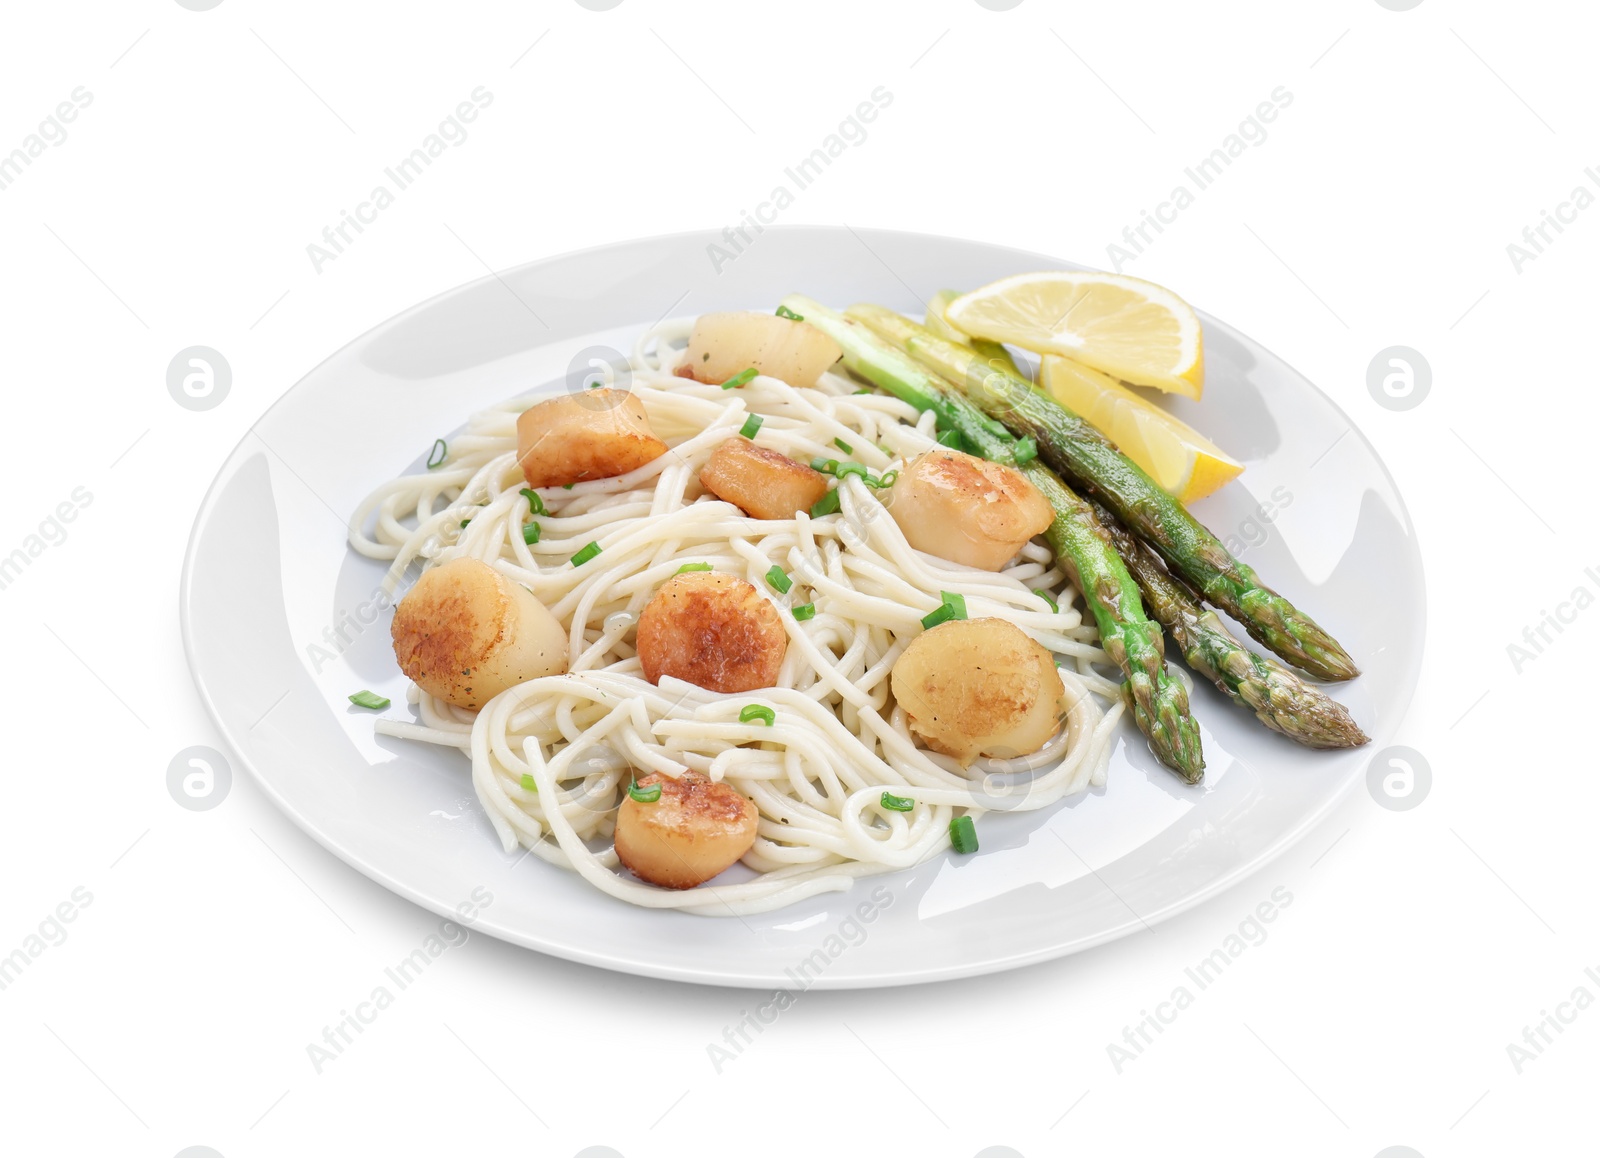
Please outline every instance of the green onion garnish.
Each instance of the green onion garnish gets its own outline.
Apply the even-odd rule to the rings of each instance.
[[[773,726],[775,722],[775,714],[771,708],[758,704],[750,704],[741,709],[738,720],[742,723],[748,723],[756,719],[760,719],[768,726]]]
[[[574,488],[575,484],[576,483],[570,482],[563,485],[563,489],[570,491]]]
[[[878,485],[879,489],[886,489],[892,487],[897,479],[900,471],[896,469],[884,473],[878,481]]]
[[[531,515],[543,515],[548,514],[541,497],[533,490],[529,488],[522,488],[520,492],[528,501]]]
[[[713,570],[712,565],[705,562],[697,562],[693,563],[686,563],[679,567],[674,575],[680,575],[689,572],[708,572]]]
[[[855,391],[854,395],[866,395],[876,393],[875,389],[869,388],[863,388]]]
[[[780,305],[775,312],[776,316],[796,321],[804,321],[803,316],[794,312],[784,305]]]
[[[758,370],[752,367],[743,371],[721,384],[722,389],[726,390],[744,387],[758,375]]]
[[[766,582],[773,588],[781,594],[787,594],[793,585],[789,576],[778,566],[774,564],[765,575]]]
[[[839,465],[835,473],[840,480],[852,475],[859,478],[864,482],[871,482],[870,473],[865,465],[855,462],[846,462]]]
[[[659,800],[662,792],[662,784],[658,782],[646,787],[641,787],[635,779],[630,783],[629,794],[631,799],[639,803],[653,803]]]
[[[961,816],[952,819],[949,826],[952,848],[957,852],[965,854],[976,852],[979,846],[974,823],[970,816]]]
[[[436,439],[425,464],[428,470],[435,469],[444,462],[448,454],[448,447],[445,439]]]
[[[534,778],[531,774],[523,774],[520,779],[520,785],[525,791],[538,792],[537,784]]]
[[[853,447],[838,437],[833,438],[833,444],[847,454],[853,453]]]
[[[838,488],[828,490],[810,509],[810,517],[817,518],[836,513],[840,510],[840,500]]]
[[[750,414],[742,426],[739,433],[747,439],[754,439],[762,426],[764,419],[760,414]]]
[[[470,517],[469,519],[464,519],[460,521],[459,527],[463,529],[467,527],[471,521]]]
[[[1059,606],[1057,602],[1049,593],[1042,589],[1033,589],[1032,593],[1038,596],[1048,604],[1052,613],[1059,613]]]
[[[956,431],[952,430],[948,430],[938,435],[937,443],[948,448],[960,450],[962,445],[961,435]]]
[[[831,473],[830,462],[836,462],[823,457],[819,456],[813,458],[810,462],[810,467],[815,471],[826,474]]]
[[[1038,454],[1037,445],[1033,437],[1024,437],[1017,442],[1013,448],[1012,453],[1014,462],[1019,465],[1025,464],[1037,458]]]
[[[811,619],[816,615],[816,611],[814,603],[808,603],[793,608],[792,613],[794,618],[798,621],[806,621]]]
[[[920,620],[925,628],[931,628],[948,621],[968,619],[968,615],[964,595],[941,590],[941,606]]]
[[[572,557],[571,562],[574,567],[583,565],[600,554],[602,549],[597,542],[590,542]]]
[[[522,531],[525,544],[530,545],[536,544],[540,541],[541,529],[540,525],[536,522],[531,521],[523,526]]]
[[[391,705],[391,700],[368,690],[363,690],[349,696],[349,701],[357,706],[373,710],[382,710],[387,708]]]
[[[899,812],[908,812],[914,809],[915,802],[908,798],[897,796],[886,791],[881,794],[880,803],[883,808]]]

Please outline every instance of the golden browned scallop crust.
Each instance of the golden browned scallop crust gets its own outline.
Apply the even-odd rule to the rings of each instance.
[[[546,487],[625,474],[651,462],[669,449],[651,430],[643,401],[625,389],[600,388],[548,399],[529,408],[517,420],[519,464],[530,487]]]
[[[761,447],[741,436],[735,436],[717,445],[699,475],[701,484],[715,496],[739,507],[753,517],[760,519],[792,519],[799,510],[809,510],[827,490],[827,478],[809,466],[770,449]]]
[[[676,778],[652,774],[637,782],[643,788],[661,785],[660,799],[647,804],[625,796],[618,813],[613,841],[621,863],[643,881],[673,889],[690,889],[728,869],[749,851],[757,835],[758,813],[754,803],[729,786],[692,771]]]
[[[504,642],[510,601],[481,563],[482,568],[446,566],[427,570],[397,606],[390,629],[396,657],[402,672],[415,683],[441,698],[474,698],[470,672]]]
[[[664,676],[672,676],[716,692],[733,693],[774,686],[786,652],[787,636],[777,611],[750,584],[734,576],[716,572],[688,572],[668,580],[643,609],[637,628],[637,652],[647,679],[656,684]]]
[[[1000,570],[1030,539],[1050,526],[1054,516],[1050,505],[1024,475],[1013,468],[947,448],[936,448],[914,458],[900,473],[884,501],[912,548],[955,562],[990,571]]]
[[[1015,757],[1038,751],[1059,729],[1064,685],[1049,652],[1008,620],[989,617],[941,624],[916,637],[896,661],[891,673],[891,689],[899,705],[905,710],[911,730],[932,750],[954,757],[966,766],[980,755]]]
[[[534,678],[566,671],[568,660],[565,632],[551,614],[530,592],[506,579],[494,567],[474,558],[460,558],[427,570],[396,607],[390,630],[396,659],[403,673],[423,690],[458,707],[475,710],[509,686]]]

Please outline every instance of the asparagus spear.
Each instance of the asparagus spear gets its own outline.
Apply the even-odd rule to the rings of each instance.
[[[1033,437],[1045,462],[1086,487],[1210,601],[1242,622],[1253,637],[1293,665],[1324,679],[1344,681],[1360,674],[1353,661],[1332,636],[1260,580],[1252,569],[1232,556],[1223,544],[1092,426],[1019,377],[991,367],[970,349],[940,338],[927,329],[881,306],[854,306],[846,313],[960,387],[984,411],[1000,419],[1012,430]]]
[[[968,337],[958,331],[945,320],[944,313],[950,302],[959,296],[958,291],[948,289],[937,292],[928,302],[925,325],[939,336],[970,347],[994,368],[1008,371],[1022,377],[1022,373],[1004,344],[986,339]]]
[[[1141,732],[1147,736],[1153,753],[1188,784],[1196,784],[1203,778],[1204,764],[1198,727],[1190,715],[1186,689],[1165,670],[1161,628],[1144,616],[1138,587],[1116,551],[1110,546],[1092,508],[1037,459],[1019,468],[1056,512],[1054,520],[1043,536],[1088,602],[1099,629],[1102,646],[1127,676],[1122,690]]]
[[[1160,627],[1145,616],[1136,585],[1085,501],[1066,487],[1049,469],[1026,453],[1018,455],[1019,444],[1001,426],[953,389],[861,325],[802,295],[789,295],[781,304],[833,338],[844,351],[844,363],[851,371],[919,409],[934,412],[944,427],[957,431],[979,456],[1020,468],[1056,512],[1044,537],[1085,598],[1098,625],[1103,647],[1125,674],[1123,694],[1157,758],[1190,785],[1202,780],[1204,763],[1198,727],[1189,714],[1186,689],[1165,670]]]
[[[1164,568],[1156,555],[1102,506],[1095,504],[1095,512],[1141,590],[1152,614],[1177,645],[1188,664],[1237,703],[1251,711],[1267,727],[1311,748],[1344,748],[1364,745],[1369,741],[1343,705],[1281,666],[1260,656],[1240,644],[1214,612],[1203,607],[1191,587]]]

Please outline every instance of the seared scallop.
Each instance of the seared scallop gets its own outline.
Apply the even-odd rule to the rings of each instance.
[[[715,496],[733,504],[757,519],[787,519],[815,504],[827,490],[827,478],[808,466],[775,451],[760,447],[744,437],[735,436],[718,445],[699,474],[701,484]]]
[[[755,311],[702,314],[694,325],[684,365],[700,382],[723,383],[749,368],[797,387],[813,387],[822,373],[842,356],[841,348],[827,335],[804,322]]]
[[[462,557],[426,571],[396,607],[391,629],[395,655],[403,673],[426,692],[457,707],[475,710],[505,689],[534,678],[567,672],[569,660],[566,633],[558,621],[532,593],[480,560]]]
[[[675,889],[690,889],[728,869],[751,849],[757,833],[758,812],[753,802],[728,785],[692,771],[678,778],[652,774],[637,782],[642,790],[660,786],[659,800],[647,803],[625,796],[617,814],[613,843],[621,863],[640,879],[659,886]]]
[[[565,394],[533,405],[520,416],[517,423],[519,464],[530,487],[547,487],[626,474],[652,461],[669,449],[652,431],[643,402],[628,390],[598,387],[573,394]]]
[[[1064,686],[1050,653],[1012,623],[996,617],[946,622],[921,634],[906,648],[891,670],[891,691],[908,716],[911,730],[932,750],[948,755],[967,765],[980,755],[1013,757],[1036,753],[1059,729]]]
[[[637,653],[647,679],[656,684],[664,676],[671,676],[719,693],[733,693],[773,686],[784,659],[788,639],[777,611],[748,583],[732,575],[715,572],[688,572],[667,580],[642,611],[637,628]]]
[[[944,559],[988,571],[1000,571],[1031,538],[1047,529],[1054,518],[1050,505],[1022,473],[1010,467],[941,446],[916,457],[899,473],[885,502],[912,548]]]

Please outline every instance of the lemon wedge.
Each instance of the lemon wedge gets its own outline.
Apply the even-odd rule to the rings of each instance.
[[[970,346],[971,340],[967,335],[950,324],[945,315],[946,310],[951,302],[960,296],[956,291],[947,289],[937,292],[926,304],[926,312],[924,325],[938,336],[947,340]]]
[[[955,290],[944,289],[938,292],[927,302],[924,326],[940,337],[974,349],[986,362],[1003,372],[1008,372],[1024,378],[1029,377],[1019,367],[1011,355],[1001,343],[980,338],[974,339],[950,324],[944,314],[950,303],[959,296]]]
[[[1199,399],[1203,385],[1203,357],[1201,327],[1195,311],[1173,293],[1152,283],[1122,275],[1092,272],[1052,271],[1007,277],[954,299],[944,310],[944,319],[967,335],[1016,345],[1042,355],[1054,354],[1069,357],[1120,380]]]
[[[1040,387],[1112,440],[1120,450],[1147,472],[1165,490],[1186,505],[1211,494],[1243,472],[1244,466],[1176,417],[1101,372],[1068,358],[1048,354],[1041,360]]]

